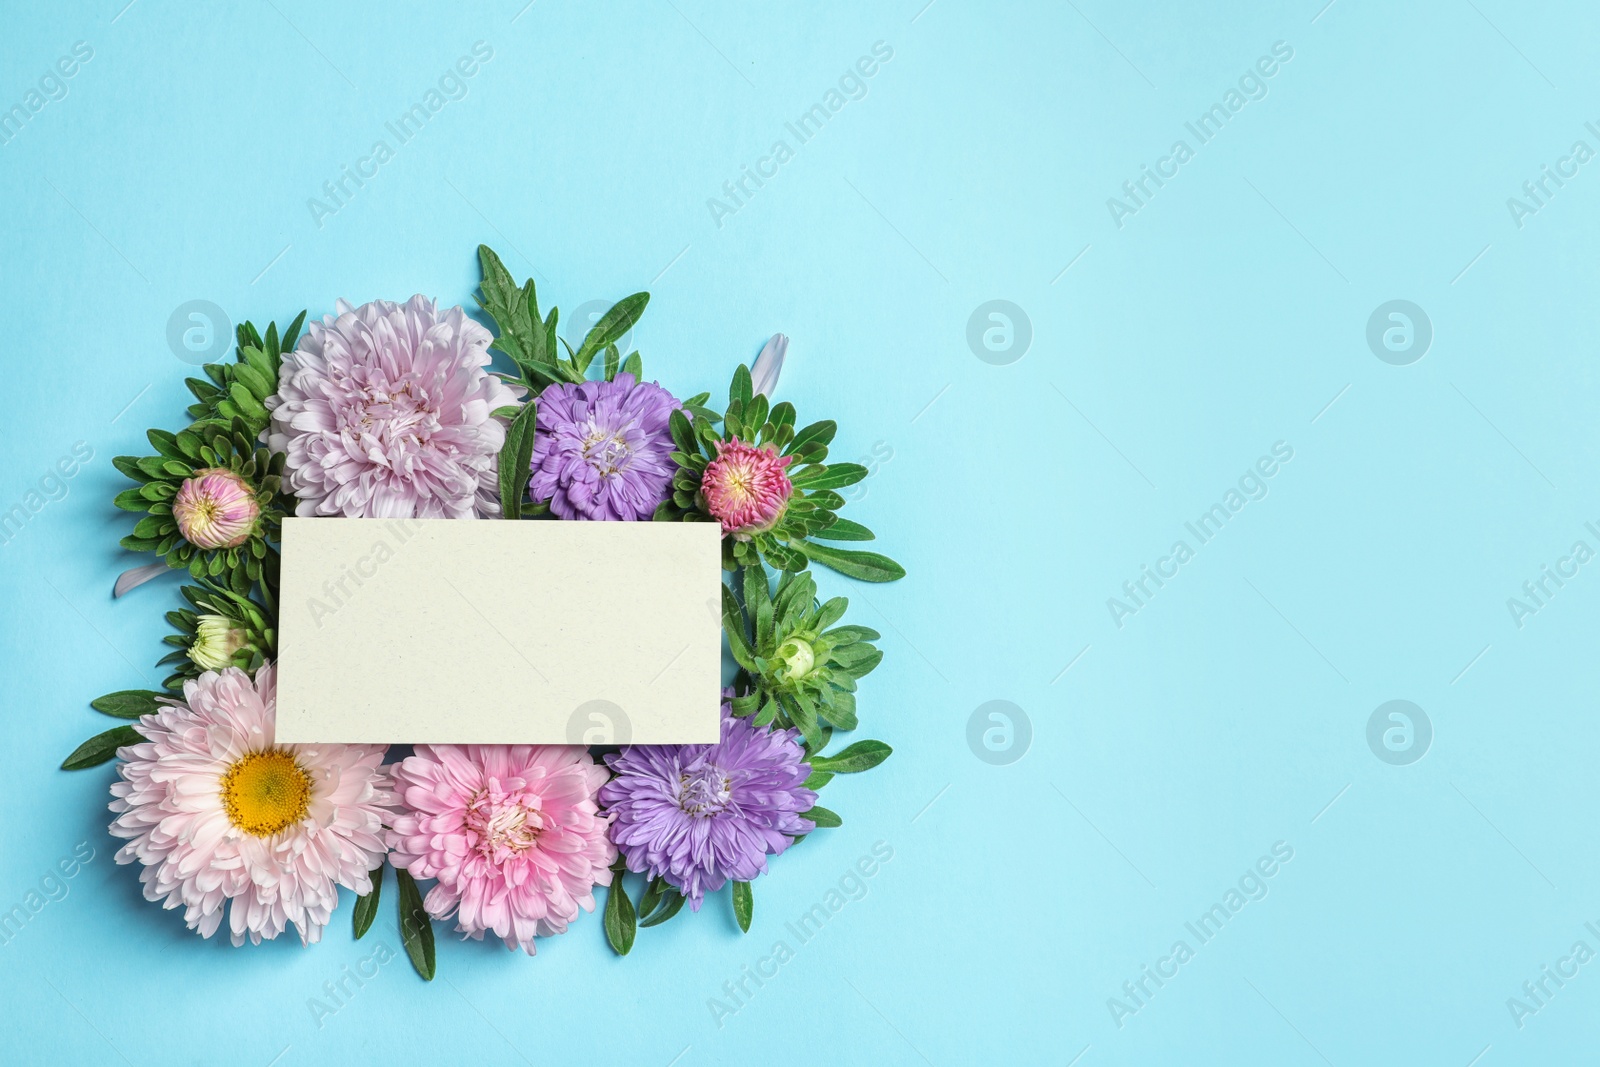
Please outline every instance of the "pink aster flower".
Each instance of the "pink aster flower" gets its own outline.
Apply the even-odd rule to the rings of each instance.
[[[784,470],[794,457],[781,455],[771,445],[755,446],[738,439],[719,442],[717,456],[707,466],[702,477],[701,489],[707,510],[720,521],[724,534],[748,534],[769,529],[782,516],[792,493],[792,485]]]
[[[261,509],[251,486],[241,475],[225,469],[210,468],[201,470],[182,482],[172,501],[172,513],[181,535],[194,546],[207,550],[235,547],[246,542],[254,531]]]
[[[353,308],[341,299],[336,314],[310,326],[295,351],[283,355],[278,393],[266,402],[272,413],[268,447],[288,454],[283,485],[299,500],[295,514],[358,517],[463,518],[499,515],[497,460],[505,439],[505,424],[492,412],[518,403],[518,393],[487,370],[492,335],[457,306],[439,313],[434,302],[418,294],[404,304],[378,300]]]
[[[418,745],[415,754],[392,768],[401,809],[388,833],[392,863],[419,879],[438,879],[423,901],[430,916],[441,919],[456,917],[458,931],[477,940],[490,931],[509,947],[535,954],[534,937],[563,933],[580,910],[594,911],[593,886],[611,883],[615,849],[607,836],[610,819],[599,814],[595,793],[609,776],[581,746]]]
[[[238,667],[207,673],[184,684],[184,700],[142,717],[137,728],[147,740],[118,750],[120,780],[112,784],[112,835],[129,841],[115,855],[119,865],[139,861],[145,897],[170,909],[184,906],[186,924],[206,938],[218,931],[227,902],[232,944],[274,938],[293,922],[304,944],[317,942],[337,903],[339,885],[363,895],[371,890],[370,872],[384,855],[383,825],[390,800],[388,779],[381,766],[383,745],[275,745],[275,667],[261,666],[253,679]]]

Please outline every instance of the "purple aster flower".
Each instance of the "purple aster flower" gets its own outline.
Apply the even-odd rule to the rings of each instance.
[[[611,833],[630,870],[666,880],[683,894],[697,911],[706,892],[719,890],[728,880],[749,881],[767,870],[767,855],[779,855],[798,837],[816,828],[800,814],[813,808],[817,793],[802,786],[811,773],[795,731],[754,726],[749,718],[735,718],[724,701],[721,741],[714,745],[636,745],[604,757],[616,777],[601,788],[600,801],[615,818]]]
[[[650,520],[656,507],[668,497],[675,466],[670,457],[673,445],[668,425],[671,412],[682,404],[657,383],[639,383],[632,374],[619,373],[614,380],[550,385],[539,396],[530,493],[535,501],[549,500],[552,512],[561,519],[606,520]]]

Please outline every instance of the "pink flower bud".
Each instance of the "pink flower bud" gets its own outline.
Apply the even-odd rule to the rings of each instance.
[[[794,489],[785,472],[793,457],[779,455],[773,446],[754,446],[737,439],[719,444],[717,457],[709,463],[703,475],[701,487],[707,510],[720,521],[724,534],[747,534],[769,530],[783,514]]]
[[[235,547],[246,542],[254,532],[261,509],[252,489],[240,475],[224,469],[212,468],[198,471],[182,483],[172,503],[172,511],[181,535],[194,546],[207,550]]]

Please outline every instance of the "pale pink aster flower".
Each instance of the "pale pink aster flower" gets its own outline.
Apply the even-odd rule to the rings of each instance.
[[[755,446],[737,438],[719,443],[717,455],[707,466],[702,476],[701,489],[707,511],[720,521],[724,534],[750,534],[770,529],[782,515],[792,494],[792,485],[784,470],[794,458],[781,455],[771,445]]]
[[[111,835],[129,840],[114,857],[119,864],[140,862],[145,897],[170,909],[183,906],[187,925],[209,938],[219,929],[227,902],[232,944],[275,938],[292,922],[304,943],[317,942],[337,903],[339,885],[363,895],[371,891],[370,872],[384,856],[383,825],[391,798],[383,763],[384,745],[275,745],[275,669],[270,663],[257,669],[254,681],[238,667],[207,673],[184,684],[184,700],[142,717],[137,728],[148,740],[118,749],[120,781],[113,783]]]
[[[464,518],[498,516],[498,454],[504,443],[507,424],[494,411],[519,404],[519,393],[487,370],[492,335],[457,306],[440,312],[433,301],[418,294],[403,304],[379,300],[354,308],[342,300],[336,304],[337,315],[310,324],[295,351],[283,355],[278,393],[266,401],[272,415],[268,447],[287,454],[284,487],[298,499],[296,514],[357,517]]]
[[[193,546],[209,550],[236,547],[248,541],[254,531],[261,510],[253,489],[241,475],[227,469],[210,468],[200,470],[182,482],[172,501],[172,514],[181,535]]]
[[[489,931],[512,947],[535,955],[534,937],[564,933],[580,910],[594,910],[593,886],[611,884],[615,848],[607,836],[610,820],[598,812],[596,793],[609,775],[579,746],[475,745],[418,745],[415,754],[392,767],[399,810],[388,834],[391,864],[419,879],[438,879],[423,901],[430,916],[443,920],[455,916],[459,933],[479,940]]]

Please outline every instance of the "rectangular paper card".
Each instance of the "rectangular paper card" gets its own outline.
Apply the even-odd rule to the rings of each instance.
[[[287,518],[282,530],[276,736],[281,743],[714,743],[719,739],[721,674],[721,529],[714,523]]]

